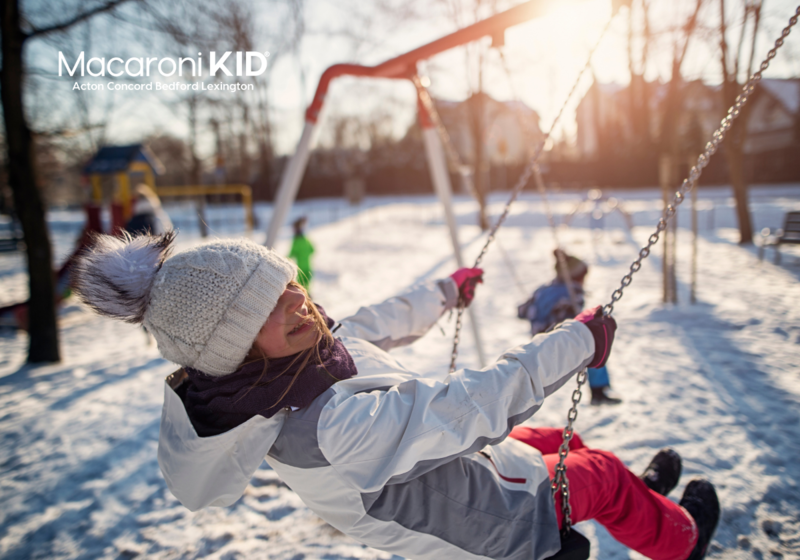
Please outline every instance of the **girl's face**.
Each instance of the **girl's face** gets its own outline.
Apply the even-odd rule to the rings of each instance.
[[[254,347],[269,359],[274,359],[289,356],[313,347],[317,341],[318,331],[312,314],[308,306],[306,295],[302,288],[294,284],[290,283],[279,299],[276,306],[259,332],[254,342]]]

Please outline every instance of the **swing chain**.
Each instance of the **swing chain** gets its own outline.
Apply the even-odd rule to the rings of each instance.
[[[607,316],[613,312],[614,304],[622,298],[624,289],[632,283],[633,275],[640,270],[642,261],[648,257],[653,246],[658,242],[660,235],[667,227],[667,221],[675,215],[678,207],[685,199],[685,195],[691,191],[696,185],[711,157],[717,150],[735,121],[748,101],[758,83],[762,78],[763,72],[769,67],[770,61],[774,58],[800,17],[800,6],[798,6],[794,14],[760,65],[759,70],[753,74],[743,87],[734,104],[728,111],[717,130],[713,133],[711,141],[707,143],[704,150],[698,157],[696,163],[691,169],[688,177],[684,179],[678,191],[675,192],[672,202],[664,210],[657,224],[656,230],[648,239],[648,243],[640,250],[638,258],[631,264],[629,273],[623,276],[619,288],[613,291],[610,302],[604,306],[603,313]]]
[[[456,370],[456,364],[458,353],[458,347],[460,339],[460,334],[462,326],[464,310],[466,309],[465,303],[460,295],[457,307],[457,311],[455,327],[455,331],[449,371],[451,373]]]
[[[548,131],[543,137],[516,183],[501,215],[492,228],[472,268],[479,267],[490,244],[494,241],[497,232],[507,217],[513,204],[537,168],[537,164],[547,142],[561,118],[568,104],[578,87],[584,74],[590,67],[592,58],[614,19],[613,15],[607,22],[596,42],[589,54],[585,64],[579,73]],[[464,176],[467,172],[468,167],[462,164],[429,93],[421,81],[418,75],[413,75],[411,80],[417,90],[419,98],[431,118],[443,144],[450,164]],[[450,372],[455,371],[463,312],[466,303],[460,297],[450,365]]]
[[[540,142],[514,187],[511,197],[506,204],[502,213],[493,227],[481,251],[476,259],[474,267],[479,266],[489,246],[494,239],[498,230],[504,222],[508,215],[511,207],[525,186],[530,181],[531,177],[538,168],[538,161],[548,140],[554,131],[587,70],[590,68],[592,59],[594,54],[608,30],[614,18],[612,16],[607,22],[590,52],[584,65],[580,71],[549,129]]]
[[[554,499],[560,491],[562,500],[561,504],[563,521],[562,526],[562,535],[567,536],[570,531],[572,523],[571,518],[572,509],[569,502],[570,494],[569,481],[566,473],[567,469],[565,461],[569,451],[569,444],[574,435],[573,424],[579,414],[577,408],[582,396],[581,388],[587,378],[587,371],[585,367],[577,376],[577,386],[572,395],[572,405],[567,414],[567,424],[564,428],[562,442],[559,448],[559,460],[554,469],[554,477],[551,483],[551,491]]]

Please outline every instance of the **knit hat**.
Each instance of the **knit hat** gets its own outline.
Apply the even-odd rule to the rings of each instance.
[[[212,241],[168,257],[175,232],[158,236],[146,235],[117,237],[97,235],[93,246],[79,258],[72,285],[83,301],[102,314],[144,326],[155,338],[163,357],[180,365],[194,368],[214,377],[233,373],[247,356],[258,333],[296,272],[296,266],[271,250],[248,240],[238,239]]]
[[[554,254],[556,258],[555,270],[559,278],[563,278],[561,263],[563,259],[565,263],[568,276],[571,280],[580,281],[584,278],[588,271],[588,267],[585,262],[576,257],[568,255],[559,249],[555,249]]]

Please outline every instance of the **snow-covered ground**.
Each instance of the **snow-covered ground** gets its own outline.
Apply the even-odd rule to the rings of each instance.
[[[613,451],[637,473],[658,449],[671,445],[684,457],[684,477],[672,496],[676,501],[692,476],[706,476],[716,484],[724,510],[709,556],[715,558],[800,558],[800,250],[786,248],[781,266],[772,264],[772,250],[761,264],[756,249],[738,247],[729,190],[717,187],[700,193],[697,305],[689,304],[691,233],[681,229],[678,241],[679,305],[661,304],[661,248],[656,249],[614,310],[619,329],[610,364],[612,383],[625,402],[618,407],[581,407],[576,427],[588,445]],[[62,310],[63,363],[37,367],[24,366],[26,335],[5,330],[0,337],[0,558],[218,558],[335,559],[392,557],[354,542],[321,521],[264,464],[241,500],[229,508],[189,513],[169,494],[155,462],[164,377],[175,368],[163,360],[140,328],[96,317],[73,302]],[[300,201],[292,212],[310,216],[309,234],[316,246],[314,296],[334,318],[347,315],[361,304],[379,301],[416,282],[449,274],[456,267],[440,211],[433,197],[369,199],[358,209],[336,200]],[[487,356],[493,356],[527,339],[527,324],[515,318],[516,308],[538,284],[551,280],[553,243],[541,200],[528,194],[518,202],[485,259],[486,279],[474,303]],[[654,190],[611,193],[633,217],[635,228],[630,235],[617,213],[600,220],[581,213],[559,232],[564,248],[589,262],[588,303],[605,303],[656,223],[660,205],[659,193]],[[427,372],[448,367],[453,322],[446,317],[423,340],[396,352],[399,360]],[[753,189],[753,212],[756,228],[778,227],[786,210],[800,210],[800,185]],[[0,260],[0,305],[26,297],[24,266],[21,255],[1,255]],[[475,203],[459,197],[456,208],[466,260],[475,258],[485,238],[475,224]],[[602,527],[589,521],[581,528],[593,543],[593,559],[641,558],[615,542]],[[58,256],[67,254],[82,220],[79,213],[55,212],[49,217]],[[234,235],[242,228],[241,207],[211,210],[208,220],[215,235]],[[564,388],[530,422],[535,425],[563,425],[571,389]],[[200,242],[188,206],[170,209],[181,230],[180,247]],[[564,193],[552,197],[554,212],[562,218],[573,209],[580,197]],[[461,363],[474,365],[478,359],[468,330],[460,354]],[[500,213],[505,196],[492,197],[492,214]],[[268,205],[257,208],[262,225],[270,218]],[[682,229],[690,224],[687,209],[678,217]],[[277,249],[288,251],[288,237],[283,237]]]

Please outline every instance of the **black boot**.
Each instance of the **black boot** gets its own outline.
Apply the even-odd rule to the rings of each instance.
[[[613,405],[620,404],[623,400],[614,396],[609,395],[607,392],[610,388],[609,386],[605,386],[601,387],[592,387],[591,392],[592,396],[590,405],[599,405],[606,404]]]
[[[714,487],[709,481],[701,479],[690,481],[679,504],[692,515],[696,523],[698,531],[698,539],[695,547],[687,560],[699,560],[705,557],[710,542],[717,526],[720,515],[720,506]]]
[[[647,487],[663,496],[667,495],[674,489],[678,482],[682,471],[682,464],[680,456],[677,452],[672,449],[667,448],[659,451],[653,458],[648,466],[639,478],[644,482]]]

